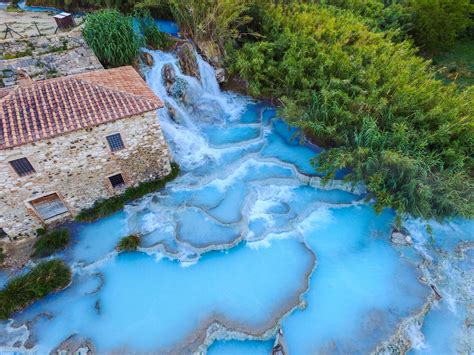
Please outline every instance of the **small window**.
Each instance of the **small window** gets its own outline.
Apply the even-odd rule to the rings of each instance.
[[[124,146],[120,133],[118,133],[106,137],[110,148],[112,152],[118,151],[119,150],[124,149]]]
[[[20,158],[20,159],[9,161],[10,164],[18,175],[21,176],[25,176],[34,173],[35,171],[33,167],[27,158]]]
[[[60,198],[57,193],[54,193],[49,195],[41,197],[37,199],[30,202],[36,211],[43,220],[46,221],[57,216],[67,213],[69,213],[69,211]]]
[[[117,175],[110,176],[109,179],[111,184],[113,188],[118,188],[125,185],[125,182],[123,178],[122,174],[115,174]]]

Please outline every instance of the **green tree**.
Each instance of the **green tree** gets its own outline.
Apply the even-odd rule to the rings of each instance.
[[[437,50],[444,49],[454,44],[458,36],[464,32],[472,23],[471,17],[474,7],[469,0],[407,0],[407,6],[409,10],[414,16],[414,26],[412,34],[417,44],[423,48],[430,50]]]

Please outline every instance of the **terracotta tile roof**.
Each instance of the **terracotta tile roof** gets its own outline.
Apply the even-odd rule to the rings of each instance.
[[[35,82],[30,85],[19,86],[13,89],[0,91],[0,150],[52,137],[77,130],[136,115],[163,107],[163,103],[154,94],[135,70],[131,67],[122,67],[108,70],[100,70],[77,75]]]
[[[0,99],[4,97],[10,93],[12,89],[8,88],[0,88]]]

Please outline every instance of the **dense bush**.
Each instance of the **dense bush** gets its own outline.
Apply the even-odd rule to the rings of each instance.
[[[453,45],[456,39],[461,35],[465,33],[467,28],[473,24],[472,17],[474,13],[474,7],[469,0],[346,0],[321,0],[321,3],[348,10],[360,16],[364,22],[370,26],[372,30],[393,31],[392,36],[397,40],[405,38],[407,34],[413,38],[418,46],[429,51],[437,51],[445,49]]]
[[[68,286],[71,281],[71,271],[69,267],[60,260],[51,260],[40,263],[27,273],[12,279],[0,290],[0,319],[7,319],[13,313],[23,309],[35,301],[44,297],[50,293],[60,290]]]
[[[117,10],[103,10],[87,15],[83,35],[87,43],[92,49],[98,58],[105,67],[117,67],[132,64],[138,55],[141,44],[140,36],[134,30],[132,17],[122,15]]]
[[[374,33],[360,17],[333,7],[312,4],[303,5],[271,6],[266,13],[261,41],[245,44],[233,61],[233,70],[248,80],[251,94],[277,98],[283,103],[283,115],[293,124],[302,128],[309,137],[321,145],[332,148],[325,151],[313,162],[331,178],[339,168],[350,168],[351,172],[347,178],[354,181],[365,180],[379,210],[384,206],[391,206],[401,214],[407,213],[425,218],[474,215],[473,178],[474,138],[473,133],[474,89],[458,93],[454,86],[446,86],[435,79],[428,63],[415,54],[415,50],[408,42],[394,43],[382,32]]]
[[[69,242],[70,238],[69,231],[66,229],[59,229],[41,235],[40,234],[33,247],[32,257],[43,257],[48,256],[52,254],[65,248]]]
[[[140,183],[137,187],[129,187],[123,194],[104,200],[98,201],[93,207],[81,211],[76,218],[79,221],[93,221],[97,219],[111,214],[123,208],[126,203],[142,197],[147,194],[158,190],[162,188],[170,181],[177,177],[179,173],[179,166],[175,163],[171,163],[172,170],[170,174],[164,177],[153,180]]]
[[[136,251],[138,248],[140,244],[140,239],[138,236],[134,235],[130,235],[126,237],[123,237],[120,241],[117,246],[117,250],[120,252],[125,251]]]
[[[438,51],[454,45],[455,41],[473,22],[471,17],[474,13],[474,6],[470,0],[407,0],[408,11],[413,14],[414,27],[411,32],[417,44],[423,48],[433,51]]]

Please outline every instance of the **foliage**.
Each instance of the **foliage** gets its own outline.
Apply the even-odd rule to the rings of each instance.
[[[472,5],[470,0],[407,0],[408,8],[410,12],[414,15],[414,26],[412,34],[417,44],[424,48],[433,51],[444,49],[450,46],[454,45],[455,41],[460,34],[464,33],[469,26],[473,23],[470,17],[474,11],[474,5]]]
[[[142,197],[147,194],[154,192],[164,187],[166,183],[176,178],[179,173],[179,166],[175,163],[171,163],[172,172],[165,177],[140,183],[137,187],[130,187],[122,194],[109,199],[98,201],[93,207],[81,211],[76,218],[79,221],[93,221],[99,218],[107,216],[123,208],[126,203]]]
[[[0,292],[0,319],[7,319],[13,313],[23,309],[35,301],[44,297],[53,292],[63,289],[69,285],[71,281],[71,271],[69,267],[61,261],[56,259],[56,260],[45,261],[40,263],[24,275],[18,276],[10,280],[3,288]]]
[[[130,65],[137,58],[141,44],[140,36],[134,31],[132,18],[121,14],[115,10],[103,10],[87,15],[83,35],[87,43],[92,49],[103,65],[107,67],[117,67],[125,65]]]
[[[18,6],[19,0],[10,0],[10,1],[7,7],[6,6],[6,11],[9,12],[23,12],[23,10]]]
[[[7,53],[3,54],[3,59],[7,60],[12,59],[21,58],[26,56],[30,56],[33,54],[31,49],[26,49],[26,50],[13,53]]]
[[[437,67],[437,76],[446,82],[454,82],[461,88],[467,88],[474,85],[474,38],[464,38],[456,43],[450,50],[439,54],[432,59],[433,64]]]
[[[152,18],[148,9],[137,9],[134,14],[138,21],[140,29],[144,37],[146,44],[153,49],[157,49],[164,48],[170,45],[170,41],[165,33],[161,32],[155,23],[154,19]]]
[[[69,231],[66,229],[57,229],[39,236],[38,237],[33,247],[32,257],[43,257],[48,256],[52,254],[65,248],[69,242],[70,238]]]
[[[4,250],[1,246],[0,248],[0,264],[3,264],[5,260],[6,256],[4,252]]]
[[[113,8],[125,13],[130,12],[138,1],[132,0],[27,0],[26,3],[29,6],[40,6],[51,7],[68,10],[68,11],[79,10],[89,10],[87,11],[109,8],[109,9]]]
[[[120,252],[125,251],[136,251],[138,248],[140,244],[140,238],[136,235],[130,235],[126,237],[123,237],[120,241],[117,246],[117,250]]]
[[[183,33],[198,42],[213,41],[222,50],[227,40],[237,38],[239,35],[238,27],[251,19],[243,14],[248,8],[249,0],[190,0],[186,1],[178,0],[145,0],[141,6],[166,6],[169,10],[174,18],[178,23]]]
[[[412,26],[412,15],[404,4],[403,2],[392,0],[385,1],[383,0],[322,0],[321,3],[347,10],[354,14],[359,15],[364,22],[374,31],[380,30],[385,31],[393,31],[398,39],[403,39],[405,34]]]
[[[372,197],[376,198],[375,209],[380,210],[385,206],[391,206],[401,214],[407,213],[425,218],[474,215],[473,178],[474,138],[473,134],[474,90],[466,90],[459,94],[454,86],[446,86],[435,79],[428,62],[415,55],[416,50],[407,42],[394,43],[382,32],[373,32],[360,17],[333,7],[314,4],[273,6],[268,9],[263,27],[263,40],[246,44],[239,50],[231,69],[249,81],[250,94],[281,99],[283,115],[293,124],[302,128],[307,136],[320,145],[331,147],[313,160],[320,170],[327,172],[327,179],[333,178],[337,169],[350,168],[349,180],[356,181],[365,180]]]
[[[457,38],[464,33],[469,26],[473,24],[472,17],[474,10],[474,5],[471,5],[470,0],[321,0],[321,3],[347,10],[360,16],[363,21],[374,31],[380,30],[390,32],[392,39],[398,41],[406,38],[407,33],[414,38],[417,45],[424,49],[436,51],[452,46]]]

